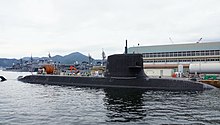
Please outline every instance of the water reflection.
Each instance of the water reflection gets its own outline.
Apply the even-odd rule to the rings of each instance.
[[[107,110],[106,114],[107,118],[106,121],[111,122],[132,122],[136,123],[157,124],[176,124],[183,123],[181,124],[206,123],[210,123],[210,120],[197,118],[198,116],[206,118],[207,113],[205,108],[204,101],[200,96],[204,97],[203,93],[199,92],[179,92],[157,91],[148,91],[128,89],[104,89],[105,95],[104,100],[104,104]],[[204,115],[202,112],[204,108],[205,110]]]
[[[17,77],[24,74],[12,72],[0,72],[0,74],[5,76],[8,80],[0,83],[0,124],[45,124],[53,125],[56,124],[89,124],[93,125],[100,124],[121,124],[121,122],[125,122],[124,124],[176,124],[220,124],[220,91],[219,89],[201,92],[180,92],[158,91],[146,91],[126,89],[101,89],[85,87],[74,87],[42,85],[30,84],[20,82],[16,80]]]
[[[107,117],[110,119],[106,121],[113,122],[124,122],[137,121],[143,119],[146,115],[146,110],[142,107],[144,106],[143,101],[143,95],[144,91],[139,90],[127,89],[104,89],[105,94],[104,103],[108,111],[107,113]]]

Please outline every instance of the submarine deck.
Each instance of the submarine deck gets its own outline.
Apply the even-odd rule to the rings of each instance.
[[[36,84],[60,85],[71,86],[95,87],[102,88],[134,88],[139,89],[154,90],[158,90],[179,91],[202,91],[208,89],[213,89],[214,87],[199,82],[181,79],[160,78],[156,78],[142,77],[141,78],[135,77],[87,77],[79,76],[81,77],[74,76],[70,76],[50,75],[31,75],[27,76],[18,78],[19,81]]]

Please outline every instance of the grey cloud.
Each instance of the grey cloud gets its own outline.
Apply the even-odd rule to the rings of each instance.
[[[186,42],[194,42],[202,36],[204,41],[218,41],[220,32],[219,28],[220,14],[220,0],[146,0],[61,0],[0,0],[0,43],[11,45],[16,45],[17,49],[27,49],[29,50],[8,54],[4,53],[9,53],[7,49],[0,50],[0,56],[18,57],[25,55],[27,51],[34,51],[34,53],[41,55],[46,55],[43,53],[53,50],[61,53],[66,53],[74,51],[79,51],[85,53],[90,53],[96,57],[100,58],[99,51],[103,48],[111,54],[115,52],[122,52],[125,38],[129,40],[129,45],[134,46],[138,44],[145,45],[166,44],[170,43],[169,38],[170,36],[175,43]]]

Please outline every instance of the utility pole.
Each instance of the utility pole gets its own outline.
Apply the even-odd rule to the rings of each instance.
[[[102,65],[104,65],[105,60],[106,56],[104,50],[102,48]]]

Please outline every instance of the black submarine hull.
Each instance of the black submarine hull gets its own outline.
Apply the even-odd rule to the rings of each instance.
[[[151,78],[147,77],[143,78],[129,77],[107,77],[109,78],[103,77],[83,77],[67,76],[47,75],[28,75],[30,76],[20,77],[18,80],[23,82],[37,84],[57,85],[86,87],[107,88],[129,88],[138,89],[153,90],[157,90],[178,91],[201,91],[209,89],[215,88],[209,85],[203,84],[199,82],[187,80],[172,79],[164,78]]]

